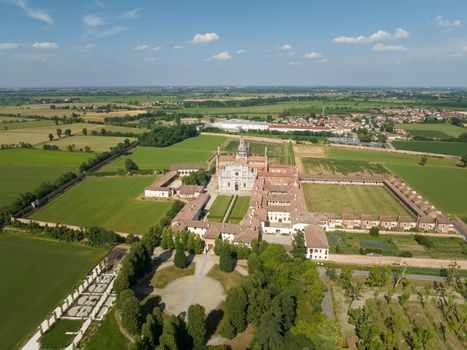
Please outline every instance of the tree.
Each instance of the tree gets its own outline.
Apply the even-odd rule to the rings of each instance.
[[[228,273],[233,271],[233,267],[232,256],[229,248],[228,247],[224,247],[221,251],[219,263],[219,266],[221,270]]]
[[[417,350],[426,349],[426,347],[429,341],[433,338],[433,334],[430,328],[424,328],[417,325],[415,325],[412,332],[408,332],[406,338],[407,342],[411,348],[412,349]]]
[[[82,133],[85,137],[88,133],[87,128],[83,128],[82,131]]]
[[[279,306],[281,310],[282,316],[282,326],[285,331],[289,330],[293,325],[296,317],[296,302],[294,297],[288,292],[284,292],[277,297],[279,301]]]
[[[182,244],[178,244],[176,249],[176,253],[174,258],[174,262],[175,266],[181,269],[183,269],[187,267],[187,260],[182,246],[180,245]]]
[[[151,349],[155,347],[156,346],[155,329],[156,324],[154,318],[154,316],[150,314],[149,313],[146,317],[146,321],[142,326],[141,335],[144,343],[146,347]]]
[[[140,310],[140,304],[138,299],[133,295],[127,294],[124,299],[119,301],[120,307],[120,312],[122,324],[129,332],[129,333],[134,335],[137,334],[139,327],[139,323],[141,315]]]
[[[422,156],[419,164],[422,166],[425,166],[428,160],[429,159],[425,156]]]
[[[247,297],[246,293],[242,287],[235,287],[230,290],[226,298],[226,312],[234,329],[235,334],[239,333],[244,331],[246,327],[246,317]]]
[[[305,244],[304,235],[302,231],[300,231],[295,234],[292,244],[293,247],[291,253],[294,257],[303,259],[305,258],[306,250]]]
[[[369,276],[367,280],[367,284],[370,286],[375,287],[382,287],[387,283],[389,276],[389,268],[385,266],[373,266],[370,270]]]
[[[260,287],[252,289],[248,296],[247,318],[249,322],[256,324],[260,319],[261,315],[265,312],[270,308],[270,303],[271,297],[269,291],[265,288]]]
[[[337,278],[337,273],[336,268],[332,267],[326,267],[325,270],[326,275],[330,280],[335,281]]]
[[[460,161],[461,163],[461,167],[467,167],[467,154],[466,154],[462,156]]]
[[[251,274],[255,271],[260,271],[262,266],[262,265],[261,261],[256,253],[251,253],[248,258],[248,273]]]
[[[204,344],[204,339],[206,334],[205,319],[205,308],[199,304],[195,304],[190,306],[188,310],[188,318],[187,329],[189,334],[193,340],[193,349],[200,349]]]
[[[49,132],[48,137],[51,142],[54,138],[53,134],[51,133],[50,134]]]
[[[356,282],[358,283],[351,283],[349,294],[351,301],[349,308],[355,300],[359,300],[362,296],[362,283],[360,282]]]
[[[159,339],[159,346],[156,347],[157,350],[178,350],[176,338],[176,326],[178,322],[177,318],[173,315],[166,319],[164,323],[163,331]]]
[[[70,137],[72,134],[71,129],[65,129],[64,133],[66,137]]]
[[[61,139],[62,132],[63,131],[59,128],[56,129],[56,133],[59,139],[60,137]]]
[[[233,326],[230,319],[227,314],[224,314],[224,316],[219,325],[218,331],[221,336],[230,339],[234,338],[236,334]]]
[[[86,153],[90,153],[91,152],[91,148],[89,146],[85,146],[84,149],[84,150]]]
[[[139,168],[135,162],[129,158],[128,157],[125,161],[125,170],[130,173],[133,173],[140,169]]]
[[[262,349],[278,350],[282,348],[283,340],[281,325],[281,315],[280,311],[276,308],[272,308],[272,309],[263,314],[260,319],[256,331],[256,341],[260,344]]]
[[[377,237],[379,234],[379,228],[375,226],[373,227],[371,227],[369,231],[369,234],[374,237]]]

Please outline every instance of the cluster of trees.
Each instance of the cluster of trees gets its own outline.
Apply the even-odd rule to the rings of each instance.
[[[32,144],[20,141],[18,144],[2,144],[0,145],[0,149],[6,149],[23,148],[31,148],[33,147]]]
[[[187,176],[182,177],[182,180],[183,184],[188,185],[199,185],[206,186],[209,181],[210,177],[210,174],[204,169],[199,169],[198,171],[194,172]]]
[[[151,132],[140,135],[139,138],[141,145],[146,146],[162,147],[166,147],[179,142],[183,141],[184,139],[196,136],[199,134],[195,126],[193,125],[175,125],[173,126],[157,126],[152,129]]]
[[[181,247],[182,251],[186,251],[193,254],[199,254],[203,253],[204,249],[204,242],[198,235],[193,233],[189,233],[185,231],[173,232],[169,227],[165,227],[162,231],[160,246],[164,249],[168,249],[172,250]]]
[[[232,258],[240,259],[248,259],[248,258],[252,251],[248,246],[240,244],[241,245],[235,245],[228,242],[219,238],[215,240],[214,253],[219,256],[221,256],[221,253],[225,250],[227,250]],[[263,248],[267,243],[263,241],[259,242],[256,239],[251,242],[251,246],[256,248],[259,244]]]
[[[94,158],[89,159],[87,162],[83,162],[80,166],[79,170],[82,172],[86,171],[114,156],[120,155],[124,154],[131,145],[129,139],[125,139],[123,143],[120,143],[116,146],[111,148],[109,152],[97,153]]]
[[[110,247],[116,244],[124,242],[124,239],[113,231],[96,226],[81,228],[80,230],[76,230],[60,225],[53,227],[46,226],[42,227],[35,223],[30,223],[28,224],[17,221],[11,221],[11,226],[23,229],[27,229],[29,232],[46,237],[69,242],[79,242],[93,246],[106,246]]]
[[[92,136],[107,136],[126,137],[133,137],[137,138],[141,135],[138,133],[129,132],[115,131],[105,130],[107,129],[103,128],[98,131],[96,130],[92,130],[91,133]],[[87,135],[87,130],[85,134],[84,132],[83,135]],[[84,128],[83,131],[85,130]]]
[[[164,217],[160,219],[159,224],[162,227],[169,226],[172,220],[183,207],[184,207],[185,203],[177,200],[173,203],[171,207],[166,213]]]
[[[31,203],[38,199],[39,199],[56,190],[65,184],[77,177],[77,175],[71,172],[67,172],[59,177],[58,179],[53,182],[45,182],[39,185],[37,189],[32,192],[26,192],[19,195],[11,204],[6,206],[4,209],[5,212],[12,214],[16,213],[30,206]]]

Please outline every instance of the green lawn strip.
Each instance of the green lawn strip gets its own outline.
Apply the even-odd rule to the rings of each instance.
[[[158,223],[172,205],[172,200],[146,200],[140,199],[145,187],[150,185],[155,180],[154,176],[118,176],[113,177],[89,177],[49,203],[31,214],[30,218],[40,220],[82,226],[91,226],[96,225],[119,232],[126,232],[138,234],[144,234],[149,227]]]
[[[47,350],[50,349],[55,350],[59,350],[64,348],[68,346],[74,338],[76,334],[67,334],[68,332],[72,333],[76,333],[80,328],[84,320],[60,319],[41,337],[40,341],[41,345],[41,349]]]
[[[212,204],[209,210],[208,217],[208,219],[210,219],[222,221],[226,213],[233,198],[233,196],[225,195],[218,195],[215,200]]]
[[[103,321],[96,327],[98,327],[95,331],[86,342],[84,346],[84,350],[100,350],[104,349],[121,350],[128,350],[129,342],[125,336],[120,332],[115,316],[115,311],[113,308],[105,317]]]
[[[8,349],[16,347],[18,343],[31,334],[42,321],[81,281],[86,275],[102,258],[107,250],[82,246],[75,244],[33,238],[4,232],[0,237],[0,272],[2,276],[2,288],[0,288],[0,302],[2,306],[2,312],[0,312],[0,342],[3,348]]]
[[[232,288],[236,287],[236,286],[240,285],[242,277],[238,272],[234,271],[228,273],[221,270],[218,264],[215,264],[210,270],[207,275],[208,276],[220,282],[222,285],[226,293]]]
[[[180,269],[174,265],[169,266],[156,271],[149,284],[155,288],[163,288],[171,282],[179,278],[187,276],[194,275],[195,271],[195,264],[194,262],[184,269]]]
[[[430,141],[393,141],[392,144],[398,149],[413,151],[451,155],[460,156],[467,154],[467,143],[461,142],[452,142]]]
[[[231,221],[241,221],[245,215],[249,207],[250,196],[238,196],[236,199],[235,203],[228,217],[228,222],[231,223],[237,223]]]
[[[58,147],[62,150],[67,150],[69,146],[74,146],[75,151],[83,150],[86,146],[90,147],[91,151],[96,152],[103,153],[101,152],[109,151],[111,147],[115,147],[119,143],[123,143],[127,137],[94,136],[74,135],[70,137],[58,139],[53,141],[46,142],[35,147],[41,147],[45,144]],[[132,142],[136,140],[136,138],[131,138],[130,136],[129,141]]]
[[[368,162],[369,161],[345,160],[324,159],[314,158],[304,158],[303,161],[306,171],[312,171],[315,173],[330,173],[334,174],[336,173],[345,174],[358,173],[381,174],[386,174],[387,171],[381,164]]]

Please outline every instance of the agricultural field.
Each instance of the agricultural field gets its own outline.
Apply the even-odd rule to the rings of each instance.
[[[342,175],[353,174],[361,174],[374,175],[387,174],[388,172],[381,164],[372,162],[365,161],[343,160],[322,159],[316,158],[305,158],[301,160],[306,173],[315,175],[344,174]]]
[[[339,231],[327,232],[327,237],[331,249],[331,253],[336,253],[336,249],[342,254],[360,254],[360,249],[382,249],[382,255],[397,256],[404,252],[409,252],[415,257],[419,257],[441,259],[467,259],[467,245],[461,238],[449,237],[428,237],[427,239],[433,243],[433,247],[427,247],[418,243],[414,238],[414,235],[385,235],[373,236],[366,234],[347,233]]]
[[[250,150],[252,155],[259,156],[264,156],[266,147],[267,147],[268,158],[272,163],[289,164],[290,160],[288,143],[271,143],[251,141],[246,140],[250,145]],[[222,148],[223,151],[230,153],[235,153],[237,150],[239,144],[239,140],[229,140]]]
[[[172,205],[172,201],[168,200],[152,201],[147,201],[140,199],[145,187],[150,185],[155,180],[155,176],[132,176],[110,177],[95,177],[87,178],[41,208],[33,212],[30,218],[40,220],[82,226],[91,226],[95,225],[119,232],[125,232],[137,234],[144,234],[149,227],[158,223]]]
[[[63,174],[70,171],[77,173],[80,165],[92,156],[92,154],[73,152],[50,151],[31,149],[18,149],[0,150],[0,207],[9,203],[14,200],[17,196],[25,192],[35,190],[42,182],[52,182],[58,178]]]
[[[103,122],[105,118],[114,117],[136,116],[141,114],[146,113],[146,110],[114,110],[116,111],[106,112],[85,112],[81,114],[81,118],[82,118],[86,121],[98,121]]]
[[[428,157],[427,165],[423,166],[419,165],[420,160],[420,156],[365,150],[354,150],[339,148],[327,147],[325,150],[327,158],[331,159],[379,162],[383,165],[390,171],[401,178],[406,182],[414,189],[437,207],[444,212],[464,217],[467,216],[467,206],[465,200],[467,197],[467,169],[458,167],[458,161],[433,157]]]
[[[413,136],[418,136],[434,138],[459,137],[462,133],[467,132],[466,128],[461,127],[450,124],[433,123],[433,124],[428,123],[424,124],[414,124],[396,124],[396,127],[402,128],[406,130]]]
[[[62,109],[58,108],[54,109],[48,108],[43,108],[35,107],[37,108],[22,107],[6,106],[2,106],[0,109],[0,115],[26,116],[40,116],[51,117],[58,116],[56,117],[70,116],[74,113],[76,114],[80,114],[79,111],[68,109]]]
[[[209,210],[208,216],[207,217],[209,221],[219,222],[223,222],[222,221],[226,213],[233,198],[233,196],[223,195],[218,195],[215,200],[212,204]]]
[[[220,136],[202,135],[196,137],[187,139],[171,146],[162,148],[156,147],[138,147],[130,152],[132,153],[119,158],[100,169],[101,172],[113,172],[124,168],[124,163],[126,158],[130,158],[142,169],[160,169],[169,168],[171,164],[194,163],[206,163],[216,150],[224,141],[226,137]]]
[[[16,348],[42,321],[73,289],[81,280],[105,255],[105,250],[67,243],[28,237],[20,234],[2,233],[0,237],[0,255],[2,259],[0,265],[0,271],[2,278],[2,288],[0,288],[0,301],[2,308],[0,315],[0,343],[3,349]]]
[[[240,222],[246,214],[249,207],[250,196],[237,196],[233,207],[228,217],[227,222],[236,224]]]
[[[401,205],[384,187],[380,186],[352,185],[316,184],[304,184],[303,187],[304,194],[308,209],[312,212],[324,212],[333,213],[338,215],[345,214],[352,214],[356,215],[367,214],[376,216],[383,215],[389,215],[393,216],[404,215],[410,215],[406,208]]]
[[[35,146],[42,148],[43,145],[54,145],[58,147],[62,150],[67,150],[69,146],[74,146],[74,150],[78,151],[83,150],[87,146],[89,146],[92,152],[102,152],[109,151],[110,148],[115,146],[119,143],[123,143],[127,137],[91,136],[76,135],[70,137],[62,138],[58,139]],[[137,139],[135,138],[128,138],[131,142]]]
[[[398,149],[413,151],[432,153],[451,155],[458,156],[462,156],[467,154],[467,143],[463,142],[453,142],[431,141],[393,141],[392,144]]]

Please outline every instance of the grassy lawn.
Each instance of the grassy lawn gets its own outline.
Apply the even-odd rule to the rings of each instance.
[[[88,342],[84,346],[84,350],[100,350],[104,349],[121,350],[128,350],[129,341],[122,335],[120,331],[115,317],[115,312],[113,308],[106,316],[100,324],[95,332],[90,338]]]
[[[91,136],[76,135],[71,137],[63,138],[43,143],[49,145],[54,145],[58,147],[62,150],[67,150],[68,145],[74,145],[77,152],[81,149],[84,150],[85,146],[89,146],[92,152],[99,152],[109,151],[110,148],[115,146],[119,143],[123,143],[126,138],[127,137]],[[135,141],[135,138],[127,138],[131,141]],[[41,145],[35,146],[42,148],[43,144],[39,144]]]
[[[2,308],[0,315],[0,343],[3,349],[17,348],[17,344],[34,331],[35,327],[66,297],[81,280],[104,256],[105,250],[82,246],[69,243],[51,241],[4,233],[0,237],[0,271],[2,278],[2,288],[0,288],[0,301]]]
[[[411,252],[414,257],[428,257],[442,259],[467,259],[467,249],[466,244],[461,238],[447,237],[428,237],[433,243],[433,248],[428,248],[419,244],[414,239],[414,235],[409,235],[405,236],[399,235],[381,235],[374,237],[367,234],[363,234],[347,233],[339,231],[327,232],[328,241],[331,248],[331,252],[335,253],[337,248],[342,254],[359,254],[361,248],[367,248],[380,249],[383,251],[383,255],[396,256],[405,251]]]
[[[465,198],[467,198],[467,169],[456,167],[458,161],[432,157],[428,157],[428,163],[424,166],[419,166],[420,157],[416,156],[375,151],[363,150],[353,150],[328,147],[326,151],[327,158],[334,159],[360,160],[374,162],[380,162],[393,173],[400,177],[419,193],[440,209],[448,213],[463,216],[467,216],[467,207],[465,204]]]
[[[227,292],[231,289],[239,285],[240,285],[242,277],[238,272],[234,271],[230,273],[225,272],[221,270],[218,264],[215,264],[208,273],[207,276],[208,276],[219,281],[222,285],[226,293]]]
[[[344,160],[321,159],[317,158],[304,158],[303,162],[305,170],[309,173],[318,174],[337,174],[335,173],[344,174],[361,173],[370,174],[384,174],[389,172],[379,163],[374,163],[366,161]]]
[[[195,264],[194,262],[184,269],[180,269],[173,265],[156,271],[149,284],[155,288],[163,288],[171,282],[179,278],[186,276],[194,275],[195,271]]]
[[[210,221],[214,221],[221,222],[224,217],[227,211],[231,201],[233,198],[233,196],[223,195],[218,195],[213,203],[209,209],[208,218]]]
[[[42,349],[48,349],[59,350],[64,348],[69,345],[76,335],[72,334],[65,334],[68,332],[77,332],[80,328],[84,320],[60,319],[47,332],[42,336],[40,340]]]
[[[140,168],[145,169],[161,169],[168,168],[171,164],[192,163],[206,163],[218,146],[222,144],[225,139],[223,136],[218,136],[202,135],[197,137],[187,139],[179,143],[164,148],[152,147],[139,147],[132,151],[132,153],[126,156],[118,158],[101,169],[104,172],[115,171],[120,168],[124,169],[124,162],[127,157],[135,161]]]
[[[420,136],[438,138],[442,138],[451,136],[456,138],[464,132],[467,132],[466,128],[461,127],[450,124],[435,123],[431,124],[427,123],[425,124],[397,124],[396,127],[402,128],[406,130],[413,136]]]
[[[423,141],[393,141],[392,144],[398,149],[423,152],[442,154],[461,156],[467,154],[467,143],[459,142]]]
[[[39,220],[82,226],[89,226],[96,225],[119,232],[125,232],[143,234],[149,227],[158,223],[160,218],[165,214],[172,204],[171,200],[151,201],[146,201],[136,198],[143,193],[143,189],[155,180],[155,176],[123,176],[121,177],[89,177],[43,207],[32,213],[31,218]]]
[[[57,179],[60,175],[70,171],[77,173],[80,164],[87,160],[92,154],[69,152],[49,151],[29,149],[10,149],[0,151],[0,207],[9,203],[22,193],[35,190],[42,182],[51,182]]]
[[[238,197],[237,197],[236,201],[229,216],[227,221],[230,223],[238,223],[242,220],[246,213],[249,207],[250,196],[240,196]]]
[[[258,141],[253,142],[247,141],[250,145],[251,154],[258,156],[264,156],[266,147],[267,147],[268,159],[274,163],[289,164],[290,160],[289,153],[289,148],[287,143],[283,143],[279,144],[278,143],[256,142]],[[236,152],[239,144],[239,140],[230,140],[222,149],[227,152],[232,153]]]
[[[376,215],[390,215],[394,216],[403,215],[409,215],[408,211],[382,186],[350,185],[324,184],[303,184],[303,189],[307,205],[309,210],[315,212],[326,212],[338,214],[353,214],[358,215],[363,214]]]

